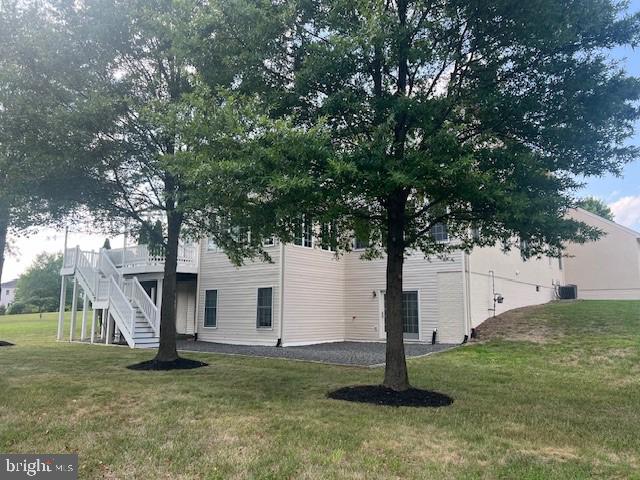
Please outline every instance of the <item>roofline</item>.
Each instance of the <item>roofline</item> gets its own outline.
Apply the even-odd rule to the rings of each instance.
[[[630,228],[617,223],[613,221],[607,219],[577,206],[575,210],[576,210],[589,216],[602,221],[607,224],[608,224],[636,237],[638,239],[640,239],[640,232],[634,230]]]
[[[9,281],[1,284],[0,287],[4,288],[7,287],[12,287],[17,285],[18,279],[14,279],[14,280]]]

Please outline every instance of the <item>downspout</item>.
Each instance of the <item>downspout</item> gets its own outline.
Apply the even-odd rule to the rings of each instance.
[[[284,242],[280,241],[280,260],[279,283],[279,337],[276,346],[278,347],[282,347],[284,342],[283,334],[284,310],[284,288],[285,266],[285,247]]]
[[[468,275],[468,257],[467,253],[463,251],[462,254],[462,269],[463,295],[464,324],[464,335],[463,344],[468,340],[470,334],[469,303],[470,294],[469,290]]]
[[[203,240],[198,241],[198,247],[196,253],[197,270],[196,285],[196,299],[195,303],[194,326],[194,340],[197,341],[198,339],[198,325],[200,301],[201,275],[201,253],[203,245],[202,244]]]

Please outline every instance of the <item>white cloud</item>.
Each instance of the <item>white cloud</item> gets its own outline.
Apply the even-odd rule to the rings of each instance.
[[[609,206],[614,214],[616,222],[625,226],[636,229],[640,228],[640,195],[636,196],[625,196],[610,204]]]
[[[14,237],[10,238],[11,250],[8,254],[4,266],[2,277],[3,282],[16,278],[24,272],[31,264],[37,255],[43,252],[52,253],[62,252],[64,245],[64,232],[51,229],[42,229],[36,234],[28,236]],[[97,234],[74,232],[69,232],[68,247],[72,248],[79,245],[82,250],[97,250],[102,247],[106,236],[102,234]],[[120,236],[115,238],[110,237],[112,248],[119,248],[124,239]]]

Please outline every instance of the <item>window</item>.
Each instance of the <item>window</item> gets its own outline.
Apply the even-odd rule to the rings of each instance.
[[[369,242],[368,240],[364,240],[356,237],[354,240],[354,250],[364,250],[368,248],[369,246]]]
[[[273,294],[273,290],[270,286],[269,288],[258,288],[257,309],[257,328],[272,328],[272,312],[273,302],[272,298]]]
[[[250,232],[248,227],[240,226],[235,226],[230,229],[230,234],[233,241],[240,243],[245,244],[250,242]]]
[[[266,247],[270,247],[275,245],[275,239],[272,237],[271,237],[263,240],[263,246]]]
[[[207,251],[212,252],[218,252],[219,250],[219,248],[214,239],[210,238],[209,238],[207,242]]]
[[[321,225],[321,249],[329,251],[337,251],[337,229],[336,225],[333,221],[332,223],[325,223]]]
[[[311,219],[308,215],[303,215],[296,223],[295,227],[296,229],[296,235],[294,240],[294,244],[299,246],[303,246],[309,248],[313,247],[313,223]]]
[[[418,297],[418,291],[409,291],[407,292],[403,292],[403,330],[407,338],[417,338],[419,333],[419,320]]]
[[[204,327],[209,328],[217,328],[217,306],[218,294],[217,290],[207,290],[205,293],[205,302],[204,323]]]
[[[520,247],[521,258],[525,261],[528,259],[529,255],[529,244],[528,240],[521,237],[520,236],[519,249]]]
[[[447,242],[449,239],[447,228],[446,224],[442,223],[437,223],[431,227],[430,232],[433,239],[437,242]]]

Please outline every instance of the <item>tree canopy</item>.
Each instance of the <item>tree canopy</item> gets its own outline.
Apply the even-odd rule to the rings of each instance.
[[[40,120],[42,112],[56,105],[58,90],[54,88],[42,89],[42,78],[53,66],[51,57],[42,53],[50,48],[53,40],[42,27],[45,22],[39,11],[27,2],[5,0],[0,3],[0,43],[4,46],[0,52],[0,280],[2,276],[7,240],[9,233],[18,234],[48,224],[57,225],[74,206],[68,195],[69,190],[65,184],[70,178],[66,163],[54,160],[48,155],[48,151],[39,149],[42,145],[36,138],[46,137],[48,132]],[[37,71],[33,66],[39,64]]]
[[[14,313],[22,313],[31,311],[40,312],[55,311],[58,307],[61,284],[60,270],[62,267],[62,255],[42,253],[36,257],[33,263],[19,279],[17,285],[15,302],[11,310]],[[66,301],[70,301],[69,293]]]
[[[614,216],[612,211],[608,205],[602,200],[596,197],[587,197],[578,201],[578,206],[590,212],[600,216],[610,221],[614,221]]]
[[[318,231],[344,250],[355,233],[369,240],[369,256],[384,255],[387,259],[386,313],[387,359],[385,385],[401,391],[409,386],[405,365],[401,314],[403,261],[406,255],[419,251],[426,256],[498,243],[507,248],[526,244],[525,256],[541,254],[559,255],[566,242],[594,239],[598,232],[564,215],[576,203],[577,177],[616,172],[637,156],[638,148],[624,143],[638,117],[639,82],[606,57],[606,51],[619,45],[638,44],[640,16],[625,14],[625,4],[607,0],[511,2],[404,0],[308,0],[296,2],[256,2],[239,0],[226,5],[214,41],[204,43],[205,58],[224,58],[225,53],[235,55],[234,112],[212,108],[206,90],[194,107],[192,132],[203,137],[186,169],[213,234],[221,234],[225,216],[215,216],[205,207],[229,199],[230,216],[260,235],[275,234],[288,241],[299,227],[301,213],[326,227]],[[258,238],[227,238],[227,249],[256,253]],[[443,242],[430,232],[443,224],[455,242]],[[248,95],[250,99],[240,114],[237,103]],[[204,68],[204,78],[215,78],[215,74]],[[232,134],[222,136],[221,122]]]

